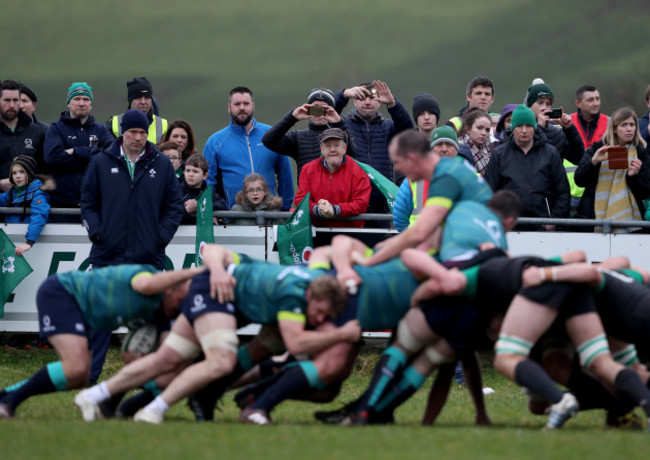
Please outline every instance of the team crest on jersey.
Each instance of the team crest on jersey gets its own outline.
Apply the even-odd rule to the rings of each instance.
[[[152,168],[152,169],[149,170],[149,174],[151,178],[155,178],[156,176],[156,170]]]
[[[33,149],[33,142],[31,138],[26,138],[24,141],[24,145],[26,149]]]

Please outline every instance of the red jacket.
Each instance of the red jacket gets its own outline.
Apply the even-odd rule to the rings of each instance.
[[[327,199],[335,207],[335,216],[345,217],[357,215],[365,212],[368,206],[371,192],[370,180],[367,175],[355,161],[345,155],[342,162],[334,172],[329,171],[323,158],[316,159],[304,165],[301,171],[298,190],[294,199],[294,206],[298,205],[307,193],[311,191],[310,200],[310,213],[313,219],[313,225],[324,227],[364,227],[364,221],[343,221],[332,219],[319,219],[314,211],[320,199]]]

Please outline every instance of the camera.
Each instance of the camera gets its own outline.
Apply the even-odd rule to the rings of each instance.
[[[550,111],[545,114],[548,115],[550,119],[560,119],[562,116],[563,112],[561,108],[551,108]]]

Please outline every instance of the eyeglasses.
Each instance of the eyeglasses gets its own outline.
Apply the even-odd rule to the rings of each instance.
[[[174,162],[175,161],[180,161],[181,159],[181,157],[167,157],[171,160],[170,161]]]
[[[264,189],[262,188],[256,188],[252,189],[248,189],[246,193],[249,194],[263,193],[264,191]]]

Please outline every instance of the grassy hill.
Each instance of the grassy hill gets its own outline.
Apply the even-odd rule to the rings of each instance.
[[[441,101],[443,119],[453,116],[464,102],[464,87],[472,77],[482,74],[490,76],[496,84],[495,112],[505,104],[521,101],[533,77],[543,77],[556,93],[557,104],[572,110],[575,88],[588,82],[601,88],[605,113],[629,103],[640,113],[644,113],[643,94],[649,81],[650,43],[647,36],[650,12],[646,0],[613,0],[526,2],[519,0],[470,0],[463,2],[396,2],[385,0],[323,3],[292,0],[235,2],[199,0],[168,4],[151,0],[99,2],[72,0],[65,2],[45,1],[28,8],[20,2],[4,2],[0,25],[4,38],[0,43],[3,66],[2,78],[21,79],[39,95],[38,117],[51,123],[64,108],[68,85],[73,81],[88,81],[96,91],[94,114],[101,121],[126,107],[126,80],[145,74],[152,82],[164,117],[188,119],[195,128],[201,147],[209,135],[229,122],[225,107],[227,90],[238,85],[250,86],[256,96],[257,119],[270,124],[303,101],[310,87],[322,86],[337,89],[377,77],[388,82],[395,95],[410,108],[414,94],[425,91],[433,94]]]

